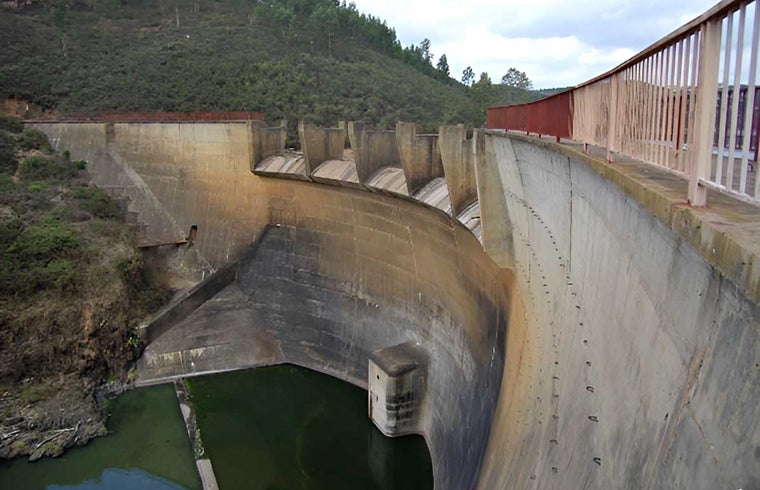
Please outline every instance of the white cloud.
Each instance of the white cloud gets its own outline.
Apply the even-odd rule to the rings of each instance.
[[[531,2],[512,0],[470,0],[466,3],[452,0],[354,0],[359,10],[387,21],[388,25],[396,29],[397,35],[404,47],[428,37],[432,44],[431,50],[437,57],[445,53],[453,76],[457,78],[468,65],[477,73],[485,71],[496,81],[512,66],[526,72],[537,88],[575,85],[605,72],[710,8],[715,0],[641,0],[635,3],[628,0],[538,0]]]

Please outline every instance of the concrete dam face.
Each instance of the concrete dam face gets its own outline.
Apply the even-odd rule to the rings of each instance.
[[[423,434],[430,450],[436,488],[751,488],[760,486],[759,280],[756,249],[715,230],[718,219],[678,205],[675,179],[640,166],[613,168],[562,146],[502,133],[482,132],[464,143],[469,155],[453,167],[450,160],[413,172],[399,142],[400,161],[373,168],[365,151],[351,181],[309,178],[321,162],[309,162],[300,178],[270,178],[251,173],[262,158],[251,123],[37,123],[59,149],[69,149],[73,158],[86,160],[96,184],[128,199],[148,242],[174,242],[194,224],[199,228],[194,246],[215,274],[187,296],[185,311],[147,335],[151,341],[138,369],[144,383],[209,372],[288,362],[318,370],[374,391],[368,365],[391,377],[415,371],[412,406],[402,431]],[[420,200],[425,177],[448,180],[448,208]],[[366,183],[375,175],[407,175],[408,198]],[[475,188],[481,226],[475,235],[457,212],[471,205],[458,197]],[[439,148],[462,147],[461,132],[441,129]]]

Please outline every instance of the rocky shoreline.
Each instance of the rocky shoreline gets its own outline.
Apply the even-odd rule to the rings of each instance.
[[[28,455],[30,462],[45,457],[58,457],[68,448],[84,445],[94,438],[106,435],[107,408],[109,399],[132,387],[130,383],[114,381],[93,389],[85,379],[41,380],[29,379],[14,387],[5,387],[0,393],[0,458],[11,459]]]

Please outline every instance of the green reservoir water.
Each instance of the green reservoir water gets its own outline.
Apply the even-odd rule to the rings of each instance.
[[[364,390],[326,375],[287,365],[192,378],[187,380],[206,451],[212,462],[221,490],[252,490],[429,489],[433,486],[431,461],[425,442],[419,435],[390,439],[382,435],[368,419],[366,394]],[[67,451],[62,457],[30,463],[20,460],[0,463],[0,489],[5,490],[105,490],[145,489],[152,490],[200,489],[200,483],[173,387],[164,385],[130,391],[110,403],[109,436],[92,441],[87,446]]]
[[[220,488],[224,490],[278,490],[403,489],[416,490],[433,488],[431,460],[424,439],[419,436],[407,436],[393,439],[383,436],[368,419],[366,391],[331,377],[295,366],[283,365],[188,379],[205,447],[212,462]]]
[[[24,490],[47,489],[108,490],[136,489],[155,490],[200,489],[200,482],[185,428],[172,385],[162,385],[130,391],[112,401],[109,407],[110,417],[108,422],[109,436],[95,439],[85,446],[67,451],[60,458],[46,458],[30,464],[25,458],[0,463],[0,490]]]

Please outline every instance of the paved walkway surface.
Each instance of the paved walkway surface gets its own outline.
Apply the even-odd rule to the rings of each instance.
[[[757,166],[755,162],[749,161],[748,164],[746,176],[747,183],[746,188],[753,191],[756,182]],[[735,192],[739,192],[740,177],[741,169],[741,158],[733,158],[734,163],[732,188]],[[645,162],[635,159],[623,154],[615,153],[613,163],[622,165],[625,164],[646,164]],[[587,151],[589,155],[607,160],[606,159],[607,152],[606,148],[589,145]],[[559,142],[563,145],[581,152],[583,151],[583,144],[572,140],[563,139]],[[725,186],[727,181],[726,177],[727,171],[727,157],[724,157],[723,169],[721,181],[721,184]],[[715,180],[715,173],[716,163],[718,156],[714,154],[712,162],[712,168],[711,179]],[[654,165],[655,168],[660,168]]]

